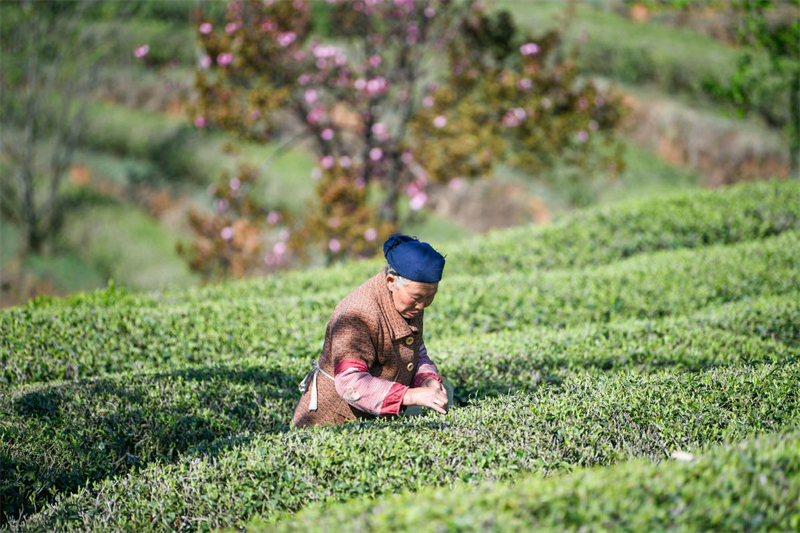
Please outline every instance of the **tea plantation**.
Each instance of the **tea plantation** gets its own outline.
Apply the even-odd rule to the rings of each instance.
[[[800,520],[800,183],[774,181],[628,203],[579,212],[552,225],[497,232],[448,250],[445,276],[434,304],[426,311],[426,343],[440,370],[456,385],[456,404],[449,413],[300,430],[288,428],[300,381],[320,349],[327,320],[338,300],[383,266],[376,260],[186,291],[130,293],[115,287],[62,300],[42,299],[0,313],[0,528],[11,531],[71,530],[192,531],[248,527],[256,531],[329,531],[346,522],[351,531],[410,530],[428,531],[607,530],[798,530]]]

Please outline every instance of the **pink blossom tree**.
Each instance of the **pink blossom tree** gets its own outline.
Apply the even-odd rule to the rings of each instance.
[[[559,36],[555,31],[537,37],[518,30],[508,12],[488,13],[478,1],[355,0],[322,2],[253,0],[229,2],[225,21],[199,16],[198,37],[204,51],[195,81],[200,96],[193,110],[193,122],[242,133],[250,139],[268,140],[293,129],[310,141],[320,163],[314,173],[318,200],[295,233],[294,247],[315,241],[331,257],[371,254],[378,250],[381,240],[427,203],[427,184],[484,176],[502,161],[538,170],[566,158],[579,165],[597,164],[595,137],[607,139],[620,114],[617,100],[601,94],[591,82],[579,80],[573,59],[558,52]],[[319,19],[328,22],[324,29],[311,24]]]

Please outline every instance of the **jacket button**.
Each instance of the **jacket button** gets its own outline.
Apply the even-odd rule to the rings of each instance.
[[[412,370],[414,366],[413,363],[409,363],[407,366],[407,370],[409,371],[413,371]]]
[[[409,345],[413,344],[414,340],[413,337],[407,337],[405,341],[406,344]]]

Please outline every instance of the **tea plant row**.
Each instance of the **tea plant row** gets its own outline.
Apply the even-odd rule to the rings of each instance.
[[[581,531],[800,531],[800,436],[800,432],[794,431],[755,438],[740,443],[704,448],[693,454],[677,455],[681,459],[654,464],[639,460],[600,469],[581,469],[569,475],[546,479],[530,474],[510,482],[487,482],[476,487],[468,484],[457,485],[455,489],[427,488],[419,492],[385,497],[377,500],[359,499],[329,507],[311,508],[276,525],[252,523],[247,530],[251,533],[327,532],[344,523],[351,533],[374,531],[456,532]]]
[[[645,254],[606,266],[579,270],[536,273],[521,272],[483,276],[457,275],[443,281],[435,302],[426,313],[426,338],[431,344],[438,339],[541,326],[560,328],[586,323],[604,323],[632,318],[648,319],[685,314],[704,307],[760,296],[785,294],[800,288],[800,232],[789,231],[772,238],[733,245]],[[109,375],[125,371],[175,368],[188,363],[207,365],[260,354],[309,358],[319,353],[326,322],[336,304],[352,287],[339,287],[336,291],[306,295],[295,294],[269,299],[256,297],[140,307],[131,302],[103,307],[49,306],[45,308],[23,307],[0,313],[2,373],[0,379],[9,384]]]

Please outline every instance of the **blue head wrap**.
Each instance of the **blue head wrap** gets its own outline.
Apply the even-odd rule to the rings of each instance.
[[[384,254],[389,265],[401,276],[414,281],[426,283],[435,283],[440,281],[445,263],[445,258],[430,245],[415,238],[400,234],[391,236],[384,244]]]

